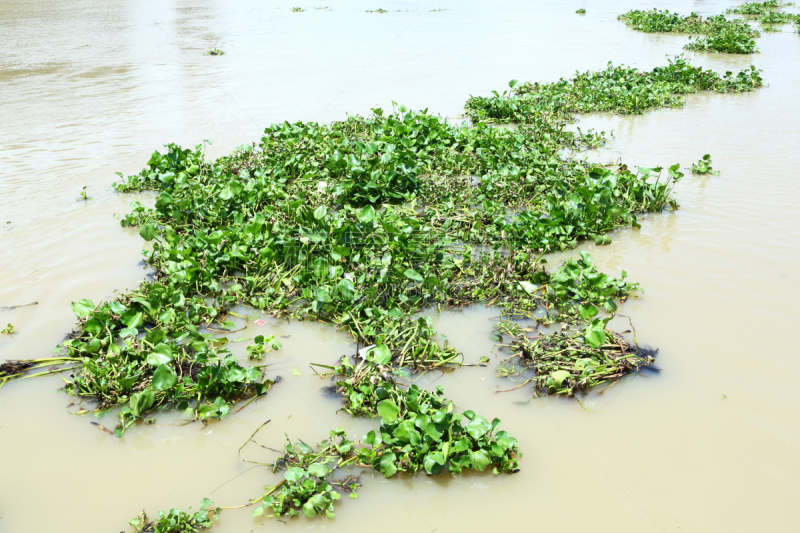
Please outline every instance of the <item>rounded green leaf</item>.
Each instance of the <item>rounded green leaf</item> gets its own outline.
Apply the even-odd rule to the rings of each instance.
[[[424,278],[417,272],[415,270],[411,269],[407,269],[404,273],[406,277],[414,281],[421,282],[422,282]]]
[[[570,377],[570,372],[563,370],[559,370],[551,372],[550,376],[553,378],[554,384],[557,388],[561,388],[564,380]]]
[[[296,467],[292,467],[287,470],[285,474],[285,479],[290,482],[295,482],[301,479],[306,473],[302,468]]]
[[[491,460],[489,455],[487,451],[482,449],[475,452],[470,452],[470,456],[472,460],[472,468],[478,471],[482,471],[491,464]]]
[[[153,375],[152,386],[154,390],[167,390],[173,387],[177,384],[178,378],[174,371],[169,367],[163,364],[155,370]]]
[[[395,421],[400,413],[400,409],[395,402],[389,399],[387,399],[378,403],[377,408],[378,415],[382,417],[385,421],[390,423]]]
[[[379,365],[384,365],[388,364],[391,359],[391,352],[388,347],[384,344],[379,344],[370,350],[370,354],[374,362]]]
[[[95,308],[95,304],[91,300],[83,299],[77,302],[72,302],[72,309],[75,315],[79,318],[86,318]]]
[[[157,366],[164,365],[172,361],[173,357],[171,348],[168,344],[161,343],[154,348],[152,352],[147,355],[146,362],[153,366]]]
[[[595,348],[600,348],[605,342],[605,330],[598,328],[587,328],[584,336],[586,343]]]
[[[488,421],[483,418],[477,415],[474,419],[469,421],[466,425],[466,429],[468,434],[474,438],[479,438],[486,434],[491,428],[491,426]]]
[[[314,211],[314,218],[318,220],[319,220],[325,217],[327,213],[327,208],[324,206],[318,206]]]
[[[151,224],[145,224],[140,227],[139,234],[147,241],[151,241],[155,236],[155,230]]]
[[[318,463],[312,463],[308,468],[309,473],[320,478],[324,477],[330,471],[325,465]]]
[[[358,216],[359,221],[366,224],[373,220],[375,215],[375,211],[373,207],[369,205],[367,205],[359,211]]]

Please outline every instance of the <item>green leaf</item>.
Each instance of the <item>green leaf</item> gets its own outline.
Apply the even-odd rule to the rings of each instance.
[[[141,417],[143,413],[147,411],[154,404],[155,398],[154,392],[149,388],[132,395],[129,402],[131,410],[136,417]]]
[[[171,347],[167,344],[161,343],[154,348],[147,356],[146,361],[149,365],[156,366],[165,365],[173,360],[172,351]]]
[[[312,463],[308,468],[309,473],[320,478],[324,477],[330,470],[324,465],[319,463]]]
[[[155,236],[155,231],[152,225],[148,224],[145,224],[140,227],[139,234],[147,241],[151,241]]]
[[[391,352],[388,347],[384,344],[379,344],[370,350],[370,352],[372,359],[376,364],[385,366],[391,359]]]
[[[590,304],[586,306],[579,305],[579,312],[581,317],[586,320],[590,320],[596,316],[599,311],[597,307]]]
[[[296,467],[292,467],[287,470],[285,474],[285,479],[290,482],[295,482],[301,479],[306,473],[302,468]]]
[[[167,390],[175,386],[178,382],[178,378],[174,371],[169,367],[163,364],[154,371],[152,382],[152,386],[154,390]]]
[[[375,211],[373,207],[369,205],[367,205],[359,211],[358,216],[359,221],[365,224],[369,223],[373,221],[375,215]]]
[[[475,418],[469,421],[466,425],[466,429],[468,434],[474,438],[478,439],[487,433],[491,428],[491,426],[488,421],[483,418],[477,415]]]
[[[377,411],[378,415],[382,417],[383,420],[390,423],[395,421],[400,413],[400,409],[395,402],[389,399],[387,399],[382,401],[377,404]]]
[[[77,302],[72,302],[72,309],[75,315],[79,318],[86,318],[95,308],[95,304],[91,300],[83,299]]]
[[[137,328],[143,326],[143,320],[144,316],[142,312],[132,308],[124,312],[120,317],[120,321],[125,325],[130,328]]]
[[[605,342],[606,338],[604,329],[598,328],[589,327],[585,332],[584,336],[586,343],[595,348],[600,348]]]
[[[472,460],[472,468],[478,471],[482,471],[491,464],[491,459],[488,453],[483,449],[474,452],[470,452],[470,457]]]
[[[314,218],[317,220],[323,219],[326,215],[327,213],[327,209],[324,205],[317,207],[314,211]]]
[[[295,366],[292,370],[292,374],[296,376],[301,376],[301,373]]]
[[[388,478],[394,475],[398,471],[395,465],[396,457],[393,452],[385,452],[380,459],[378,470],[384,474],[384,476]]]
[[[550,376],[552,377],[555,387],[561,388],[564,380],[570,377],[570,372],[563,370],[559,370],[551,372]]]
[[[304,514],[310,518],[316,516],[317,512],[314,506],[309,499],[302,507]]]
[[[411,269],[407,269],[404,273],[405,276],[413,281],[422,282],[424,278],[418,273],[415,270]]]

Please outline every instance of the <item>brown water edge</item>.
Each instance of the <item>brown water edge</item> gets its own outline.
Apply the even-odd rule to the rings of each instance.
[[[295,519],[284,527],[333,530],[438,531],[539,528],[575,531],[781,531],[794,529],[793,503],[800,494],[800,419],[795,392],[800,285],[800,188],[793,173],[800,115],[800,37],[789,33],[760,37],[761,55],[739,57],[691,54],[695,62],[722,72],[757,64],[770,86],[749,95],[693,95],[683,110],[657,110],[638,117],[583,117],[579,126],[615,130],[616,142],[591,157],[648,166],[692,163],[709,152],[722,177],[687,177],[677,188],[680,211],[647,217],[641,231],[618,230],[611,246],[583,245],[611,275],[625,269],[647,292],[619,310],[633,318],[639,341],[659,348],[660,375],[641,374],[622,381],[604,395],[590,393],[582,403],[547,396],[528,403],[529,390],[493,394],[509,382],[495,377],[493,367],[463,369],[437,379],[458,406],[503,419],[503,427],[520,440],[523,456],[520,474],[384,479],[367,472],[359,499],[340,502],[335,521]],[[107,190],[115,171],[136,172],[162,142],[198,143],[211,138],[213,156],[257,138],[264,125],[285,119],[332,120],[393,101],[457,116],[466,96],[504,88],[509,78],[548,80],[615,61],[650,69],[681,48],[683,36],[635,34],[613,19],[636,3],[592,3],[583,18],[559,3],[458,3],[441,13],[363,14],[376,5],[335,4],[332,12],[294,13],[255,3],[48,4],[46,9],[21,0],[0,5],[0,22],[11,43],[0,62],[3,149],[0,156],[0,306],[39,301],[39,305],[0,313],[0,323],[13,322],[21,333],[0,339],[0,359],[46,356],[75,323],[68,302],[86,297],[98,301],[135,284],[146,274],[139,263],[142,240],[111,217],[130,201]],[[334,425],[361,435],[373,422],[335,414],[336,401],[324,395],[306,363],[332,361],[352,349],[347,338],[315,323],[259,328],[290,335],[272,367],[285,378],[266,398],[209,427],[179,424],[173,413],[115,440],[90,424],[91,418],[70,416],[60,378],[15,382],[0,390],[0,531],[120,531],[139,510],[196,506],[204,495],[223,505],[244,503],[273,478],[239,461],[235,452],[258,425],[271,418],[256,440],[273,448],[282,444],[284,432],[307,441],[321,440]],[[490,351],[491,310],[477,307],[441,315],[436,326],[474,362]],[[250,518],[245,510],[226,514],[215,531],[257,531],[284,525]],[[698,9],[693,2],[668,2],[658,6],[683,13]],[[735,2],[703,3],[704,15],[718,13]],[[87,183],[95,200],[85,205],[74,200]],[[212,45],[227,51],[222,58],[199,58]],[[266,451],[247,447],[243,457],[266,460]],[[425,8],[427,3],[397,2],[396,9]],[[97,421],[112,428],[113,415]]]

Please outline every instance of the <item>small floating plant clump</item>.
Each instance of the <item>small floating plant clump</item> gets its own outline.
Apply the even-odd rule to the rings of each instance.
[[[220,56],[225,55],[225,52],[221,50],[218,48],[213,48],[204,53],[206,54],[204,55],[215,56]]]
[[[587,11],[583,8],[581,8],[576,11],[576,14],[585,14],[586,12]]]
[[[605,70],[576,73],[574,78],[550,83],[519,83],[515,80],[509,82],[510,90],[487,97],[470,97],[466,105],[467,116],[474,122],[513,123],[537,124],[559,120],[570,121],[576,113],[609,112],[620,114],[639,114],[649,109],[660,107],[680,107],[684,104],[681,96],[703,90],[722,93],[751,91],[763,85],[760,71],[753,66],[734,75],[730,70],[723,75],[693,65],[682,55],[668,61],[668,66],[654,68],[650,73],[623,65],[615,67],[610,63]]]
[[[719,176],[721,172],[713,170],[711,158],[710,154],[705,154],[697,163],[693,164],[691,170],[692,174],[709,174]]]
[[[734,8],[729,9],[725,12],[744,15],[763,15],[785,6],[791,6],[793,3],[782,4],[776,0],[769,0],[762,2],[758,2],[744,3]]]
[[[293,12],[305,12],[305,9],[304,9],[300,7],[294,7],[290,10]]]
[[[219,518],[215,511],[206,509],[214,503],[207,498],[203,498],[199,511],[191,514],[175,508],[168,511],[160,511],[156,521],[149,521],[146,513],[142,512],[140,516],[128,522],[133,528],[134,533],[195,533],[203,529],[210,528]]]
[[[658,32],[682,33],[697,36],[703,34],[683,47],[688,50],[719,52],[741,54],[750,54],[758,52],[754,38],[760,35],[759,31],[750,27],[746,21],[738,19],[727,19],[724,14],[709,17],[705,19],[693,12],[687,16],[671,13],[667,10],[661,11],[655,8],[650,11],[632,10],[619,16],[618,19],[622,21],[632,29],[649,33]]]

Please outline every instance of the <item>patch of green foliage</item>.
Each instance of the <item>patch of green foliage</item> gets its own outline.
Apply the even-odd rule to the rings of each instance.
[[[15,334],[16,332],[15,327],[10,323],[8,323],[6,327],[0,332],[0,334],[11,335]]]
[[[583,8],[581,8],[576,11],[576,14],[585,14],[586,12],[587,11]]]
[[[372,10],[368,10],[365,12],[370,13],[388,13],[388,11],[384,9],[380,8]]]
[[[710,70],[692,66],[684,56],[678,56],[663,67],[657,67],[648,73],[624,65],[615,67],[610,63],[605,70],[576,73],[574,78],[550,83],[525,83],[520,85],[513,79],[509,84],[511,90],[487,97],[470,97],[466,105],[466,115],[475,123],[481,122],[538,124],[572,120],[575,113],[610,112],[621,114],[638,114],[650,109],[660,107],[679,107],[684,104],[680,96],[703,90],[708,90],[722,93],[750,91],[763,85],[760,71],[753,66],[734,75],[731,71],[721,75]]]
[[[726,12],[731,13],[746,15],[763,15],[782,6],[777,0],[768,0],[760,3],[759,2],[745,3],[741,4],[735,8],[729,9]]]
[[[213,48],[208,50],[205,54],[205,55],[216,56],[220,56],[225,55],[225,52],[217,48]]]
[[[305,12],[305,9],[304,9],[300,7],[294,7],[290,10],[293,12]]]
[[[692,165],[691,173],[696,174],[710,174],[719,176],[720,172],[713,170],[712,165],[710,154],[705,154],[698,162]]]
[[[800,23],[800,15],[775,11],[771,11],[766,13],[758,19],[761,24],[786,24],[791,22]]]
[[[166,511],[159,512],[159,519],[149,522],[146,515],[143,511],[140,516],[128,522],[134,529],[134,533],[196,533],[204,529],[210,528],[218,519],[218,513],[206,509],[214,503],[205,497],[201,504],[200,510],[192,514],[188,513],[176,508]]]
[[[649,33],[656,32],[663,32],[682,33],[694,35],[704,35],[687,44],[684,48],[690,50],[743,54],[757,53],[754,38],[759,36],[759,32],[748,25],[746,21],[735,19],[727,19],[724,14],[709,17],[705,19],[693,12],[687,16],[682,16],[676,13],[671,13],[667,10],[661,11],[655,8],[650,11],[632,10],[619,16],[618,19],[622,21],[632,29]]]

